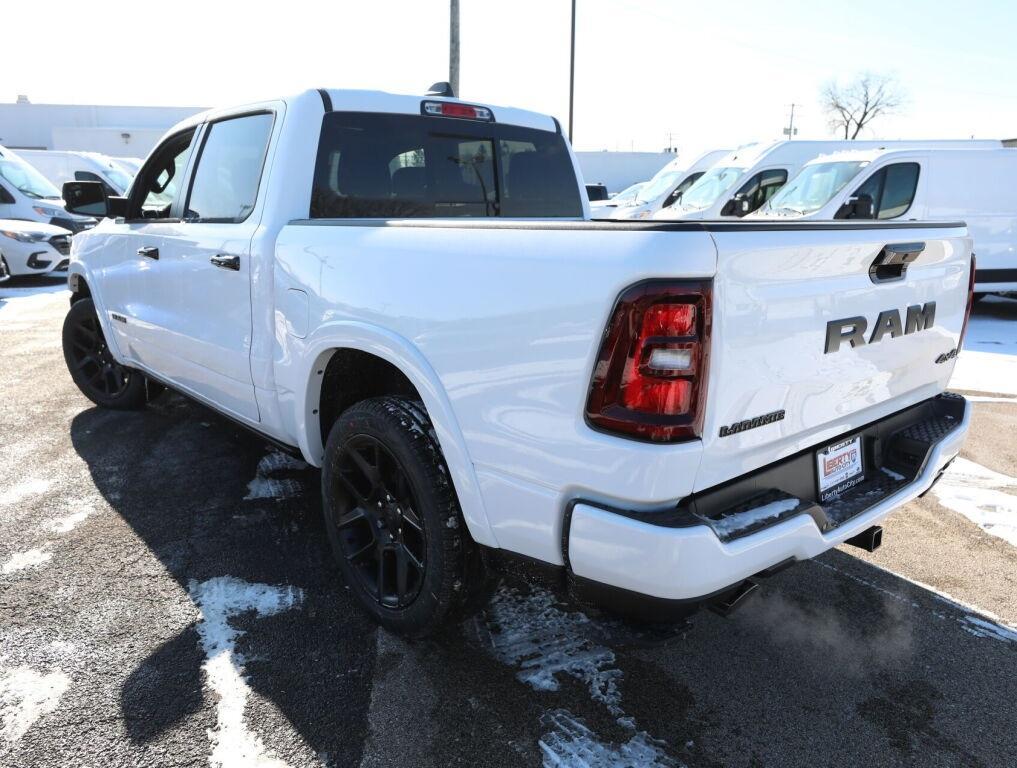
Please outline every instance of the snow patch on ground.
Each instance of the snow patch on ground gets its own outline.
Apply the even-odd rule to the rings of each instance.
[[[1017,479],[994,471],[972,461],[959,457],[949,466],[938,484],[933,487],[933,491],[939,502],[953,511],[963,515],[987,532],[1017,546],[1017,495],[1001,489],[1008,488],[1017,489]]]
[[[988,621],[978,616],[970,615],[966,615],[963,620],[965,624],[964,630],[976,636],[991,638],[1011,643],[1017,643],[1017,631],[994,622]]]
[[[635,720],[622,711],[619,685],[623,674],[615,665],[616,658],[613,651],[591,639],[593,624],[582,612],[564,610],[550,592],[536,588],[528,593],[503,585],[491,601],[486,625],[477,627],[488,641],[491,654],[504,664],[518,667],[517,678],[537,690],[554,691],[559,689],[561,675],[568,675],[586,684],[593,700],[603,704],[621,726],[633,732],[627,743],[613,744],[601,739],[569,711],[560,709],[544,713],[540,722],[547,730],[539,741],[545,768],[579,768],[674,767],[680,765],[663,752],[666,744],[637,729]]]
[[[798,507],[801,502],[797,499],[784,499],[771,502],[759,507],[744,511],[716,521],[711,521],[710,524],[714,531],[719,534],[729,535],[764,521],[777,518],[781,515]]]
[[[490,620],[487,627],[493,656],[505,664],[519,667],[517,678],[538,690],[554,691],[559,689],[558,674],[569,675],[585,683],[594,699],[604,704],[613,715],[621,716],[619,682],[622,675],[620,670],[613,668],[615,653],[587,639],[590,621],[582,612],[569,613],[559,608],[551,594],[540,589],[526,596],[513,588],[501,587],[490,603]]]
[[[30,497],[44,493],[50,488],[50,481],[39,479],[30,479],[21,482],[1,492],[0,493],[0,505],[10,505],[18,503]]]
[[[568,711],[559,709],[545,714],[540,721],[550,730],[539,740],[544,768],[674,768],[679,765],[662,751],[663,743],[653,739],[644,732],[639,732],[626,742],[616,746],[602,743],[590,729]]]
[[[52,521],[48,524],[47,529],[55,533],[66,533],[71,531],[92,514],[92,509],[86,509]]]
[[[197,629],[206,658],[203,667],[209,685],[219,697],[217,705],[217,729],[208,733],[212,744],[211,765],[223,768],[285,768],[285,762],[268,754],[262,740],[249,729],[243,715],[250,690],[245,677],[245,658],[236,651],[236,641],[244,633],[230,626],[230,618],[252,611],[260,617],[269,616],[293,607],[303,600],[303,592],[299,588],[254,584],[230,577],[219,577],[200,583],[192,582],[189,586],[190,595],[199,610],[200,620]]]
[[[18,741],[39,718],[53,711],[70,684],[70,678],[60,670],[44,673],[39,672],[28,666],[19,666],[8,669],[0,669],[0,720],[3,726],[0,732],[5,740],[11,743]]]
[[[12,555],[4,564],[0,570],[5,575],[40,565],[48,561],[52,558],[52,553],[39,548],[35,548]]]
[[[277,451],[267,454],[261,459],[256,470],[256,476],[248,485],[248,493],[244,498],[250,500],[270,498],[283,499],[299,496],[302,491],[302,484],[295,479],[273,477],[276,473],[303,470],[307,468],[307,464],[284,453]]]

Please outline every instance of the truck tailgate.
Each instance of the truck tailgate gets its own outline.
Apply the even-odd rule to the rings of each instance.
[[[703,458],[695,484],[697,492],[811,447],[818,447],[865,424],[929,398],[945,388],[953,369],[967,302],[971,245],[963,225],[883,225],[831,224],[827,227],[784,228],[777,239],[764,227],[719,227],[712,229],[719,256],[714,284],[711,359],[703,434]],[[912,260],[902,269],[893,262]],[[876,260],[889,263],[875,269]]]

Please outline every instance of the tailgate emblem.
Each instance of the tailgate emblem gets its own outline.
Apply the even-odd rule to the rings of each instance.
[[[725,437],[779,421],[784,419],[785,415],[785,410],[778,410],[749,419],[737,422],[729,426],[720,426],[719,437]]]
[[[851,347],[862,346],[880,341],[886,336],[893,338],[918,332],[934,327],[936,302],[932,301],[924,304],[909,306],[906,311],[906,318],[903,325],[899,310],[893,309],[880,312],[867,342],[864,336],[868,326],[866,318],[862,316],[851,317],[827,322],[826,330],[825,354],[838,351],[842,342],[848,342]]]

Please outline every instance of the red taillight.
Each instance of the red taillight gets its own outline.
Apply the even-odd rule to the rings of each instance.
[[[471,119],[487,121],[493,121],[494,117],[490,109],[484,107],[451,102],[424,101],[421,108],[423,113],[429,115]]]
[[[970,264],[969,282],[967,302],[963,324],[957,348],[958,354],[962,349],[965,336],[974,302],[974,292],[976,276],[976,257],[972,252]]]
[[[598,356],[586,409],[587,420],[595,427],[658,442],[674,442],[700,436],[705,398],[710,326],[710,284],[702,282],[661,283],[649,282],[627,289],[618,300]]]

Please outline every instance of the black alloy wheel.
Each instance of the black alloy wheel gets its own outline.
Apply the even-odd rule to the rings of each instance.
[[[352,437],[343,444],[339,455],[336,477],[346,492],[349,507],[339,512],[335,524],[342,553],[364,590],[382,606],[388,608],[404,608],[415,600],[423,584],[427,565],[426,532],[405,472],[391,452],[375,437],[363,434]]]

